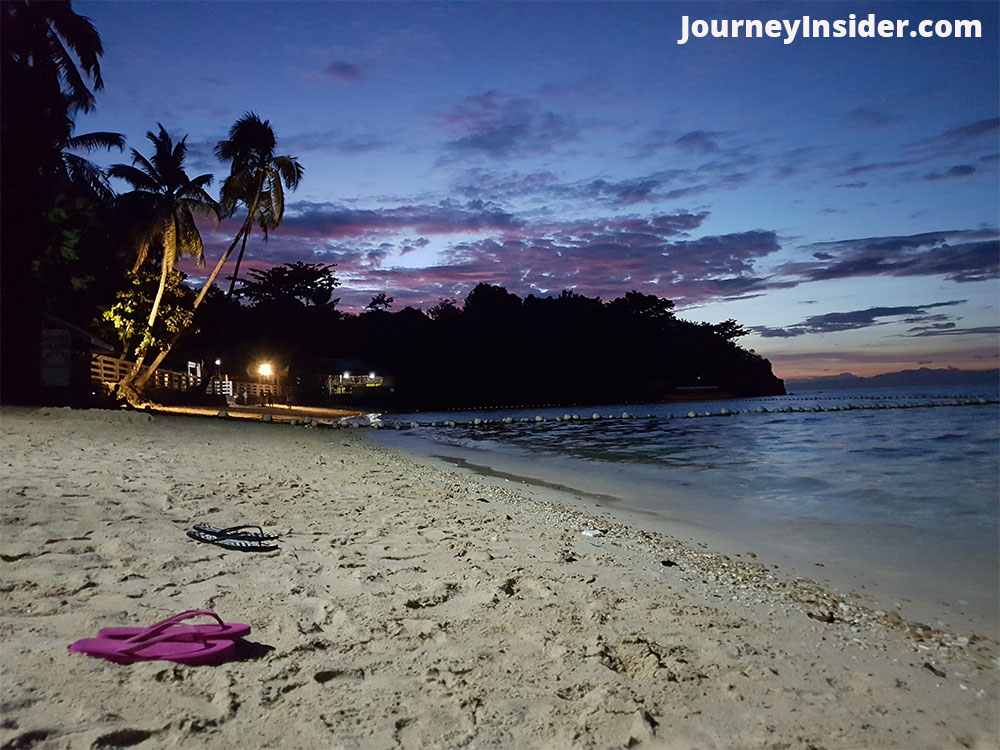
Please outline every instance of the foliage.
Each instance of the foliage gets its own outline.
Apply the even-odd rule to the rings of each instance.
[[[386,311],[392,306],[394,299],[393,297],[389,296],[384,292],[378,292],[372,299],[366,307],[366,309],[373,312],[381,310]]]
[[[103,318],[113,326],[125,352],[132,354],[145,350],[162,348],[179,331],[187,330],[191,326],[193,319],[191,304],[192,293],[182,283],[186,277],[182,272],[173,270],[168,273],[160,304],[160,311],[152,328],[146,323],[160,287],[160,273],[146,268],[127,272],[127,287],[117,294],[114,304],[103,314]]]
[[[340,285],[333,273],[334,264],[325,265],[300,262],[294,262],[263,269],[252,269],[248,271],[249,280],[244,282],[238,293],[253,304],[269,302],[295,301],[302,305],[309,304],[319,307],[329,304],[333,289]]]
[[[441,298],[437,304],[428,309],[427,314],[431,320],[441,320],[454,319],[461,315],[461,311],[457,305],[456,300],[448,298]]]
[[[5,0],[0,6],[0,164],[0,248],[0,348],[0,382],[5,400],[28,400],[38,384],[19,363],[34,357],[38,350],[37,337],[24,337],[24,331],[38,330],[40,313],[53,313],[81,325],[89,325],[95,305],[110,298],[109,280],[119,274],[116,245],[107,241],[105,214],[112,196],[103,172],[77,153],[123,146],[122,136],[111,132],[74,135],[75,115],[95,107],[95,92],[103,87],[99,60],[103,52],[100,38],[89,19],[75,13],[68,1]]]

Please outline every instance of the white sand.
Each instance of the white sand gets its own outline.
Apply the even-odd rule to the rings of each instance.
[[[461,473],[436,470],[370,445],[357,431],[130,413],[5,409],[2,414],[2,504],[0,640],[0,748],[178,747],[183,748],[657,747],[682,748],[997,748],[1000,744],[997,643],[915,627],[892,615],[864,610],[806,582],[792,583],[752,562],[739,561],[527,496]],[[225,619],[254,626],[239,660],[212,667],[187,667],[159,661],[122,665],[66,651],[67,644],[109,625],[147,624],[192,607],[214,609]],[[184,532],[198,521],[222,526],[251,522],[284,534],[278,553],[246,554],[190,541]],[[605,537],[582,536],[587,528],[607,529]]]

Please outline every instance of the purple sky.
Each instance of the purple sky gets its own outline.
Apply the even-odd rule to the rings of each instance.
[[[851,372],[862,375],[920,366],[995,367],[998,363],[998,210],[1000,191],[998,152],[998,16],[996,3],[519,3],[75,2],[74,9],[93,20],[104,41],[103,79],[96,112],[79,118],[77,131],[123,131],[131,147],[149,153],[144,135],[160,121],[175,136],[189,135],[189,174],[227,173],[211,152],[239,116],[250,109],[271,122],[279,138],[277,153],[296,155],[306,168],[304,182],[288,200],[285,222],[266,243],[256,234],[246,249],[251,267],[299,260],[336,265],[342,309],[357,311],[381,290],[395,298],[394,311],[408,304],[425,310],[443,298],[462,300],[478,281],[497,283],[522,296],[557,294],[564,288],[609,300],[633,289],[675,300],[681,317],[717,322],[732,316],[755,331],[740,342],[770,358],[779,378]],[[680,46],[683,15],[695,19],[846,19],[851,12],[880,19],[979,20],[983,38],[969,39],[696,39]],[[203,227],[210,261],[219,257],[239,223]],[[118,153],[95,156],[100,164],[128,160]]]

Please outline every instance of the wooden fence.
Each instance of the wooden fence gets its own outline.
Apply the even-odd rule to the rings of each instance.
[[[91,365],[91,377],[94,382],[109,387],[119,382],[126,375],[133,365],[131,361],[106,355],[95,354],[92,358]],[[201,378],[185,373],[167,370],[158,369],[150,380],[151,386],[175,390],[186,390],[201,383]]]
[[[248,394],[247,401],[256,402],[264,395],[278,396],[280,388],[274,383],[265,383],[234,381],[228,378],[222,379],[214,378],[205,383],[206,391],[227,396],[239,403],[241,394]],[[91,380],[107,389],[119,382],[126,375],[133,365],[131,361],[106,355],[96,354],[91,359]],[[203,383],[205,378],[182,372],[158,369],[150,380],[151,386],[174,390],[188,390]]]

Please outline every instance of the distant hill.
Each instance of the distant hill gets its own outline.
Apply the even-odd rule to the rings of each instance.
[[[976,370],[964,370],[953,368],[936,369],[921,368],[913,370],[907,370],[868,377],[861,377],[846,373],[830,376],[799,380],[787,380],[786,385],[788,392],[852,388],[911,387],[987,385],[994,386],[1000,385],[1000,369]]]

